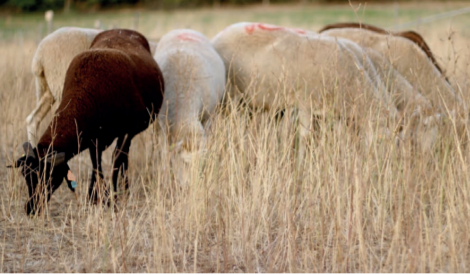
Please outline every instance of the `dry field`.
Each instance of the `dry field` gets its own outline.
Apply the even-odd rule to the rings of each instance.
[[[342,120],[322,118],[302,167],[296,163],[297,134],[294,125],[285,122],[293,118],[288,112],[280,123],[274,119],[275,113],[249,115],[244,109],[220,112],[213,118],[207,149],[188,169],[191,184],[181,187],[175,180],[176,167],[168,164],[175,152],[162,150],[162,136],[151,127],[133,140],[130,153],[130,195],[120,195],[117,209],[86,205],[85,198],[91,167],[87,151],[69,162],[78,179],[78,200],[64,185],[55,192],[45,212],[39,217],[27,218],[24,209],[27,193],[26,185],[19,171],[4,168],[22,153],[21,144],[27,139],[24,120],[35,104],[34,82],[29,68],[39,35],[41,15],[21,17],[4,17],[0,28],[0,272],[470,272],[470,158],[468,141],[457,139],[452,126],[439,128],[437,144],[429,151],[413,150],[411,144],[404,142],[397,146],[394,139],[377,135],[368,143]],[[419,17],[459,8],[464,4],[437,3],[420,4],[368,6],[355,12],[348,6],[273,7],[266,11],[259,7],[234,9],[167,12],[141,11],[138,29],[153,40],[172,28],[191,27],[211,37],[229,24],[240,21],[258,21],[314,30],[326,23],[358,19],[385,27],[414,20]],[[469,106],[470,100],[470,18],[466,15],[416,26],[417,30],[423,35]],[[134,10],[117,13],[100,13],[89,15],[57,16],[54,27],[71,25],[91,27],[97,18],[106,26],[134,27]],[[110,176],[112,150],[108,149],[104,157],[104,176]],[[42,126],[43,130],[51,117]]]

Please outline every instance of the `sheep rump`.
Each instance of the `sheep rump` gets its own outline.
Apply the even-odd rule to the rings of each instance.
[[[165,82],[165,99],[158,117],[161,128],[168,138],[171,144],[178,144],[186,152],[196,151],[203,147],[206,136],[204,126],[224,96],[225,82],[225,70],[224,63],[207,38],[202,34],[196,31],[187,29],[172,30],[162,37],[158,44],[154,58],[161,68]]]

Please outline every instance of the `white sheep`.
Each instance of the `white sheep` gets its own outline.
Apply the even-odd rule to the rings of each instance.
[[[202,34],[196,31],[187,29],[172,30],[162,37],[158,44],[154,57],[162,71],[165,83],[164,101],[158,117],[160,125],[170,142],[182,149],[182,156],[188,162],[192,153],[202,149],[206,136],[204,127],[210,116],[221,101],[224,95],[225,85],[225,70],[224,63],[207,38]]]

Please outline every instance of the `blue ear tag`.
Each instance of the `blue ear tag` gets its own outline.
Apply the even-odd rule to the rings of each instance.
[[[71,186],[74,190],[75,189],[77,185],[76,181],[71,181]]]

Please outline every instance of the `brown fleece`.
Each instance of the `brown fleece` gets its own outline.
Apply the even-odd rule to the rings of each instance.
[[[127,155],[132,138],[147,128],[151,122],[155,120],[163,100],[164,83],[162,74],[156,62],[151,55],[148,42],[144,36],[132,30],[116,29],[99,33],[92,43],[90,49],[76,56],[71,63],[66,74],[62,100],[56,112],[56,116],[40,139],[37,147],[40,157],[44,156],[50,146],[54,152],[66,154],[66,161],[82,151],[89,149],[94,169],[102,178],[101,167],[101,152],[118,137],[118,141],[115,151],[115,160],[113,176],[113,183],[116,189],[117,174],[121,168],[127,170]],[[93,173],[89,192],[90,196],[97,176]]]

